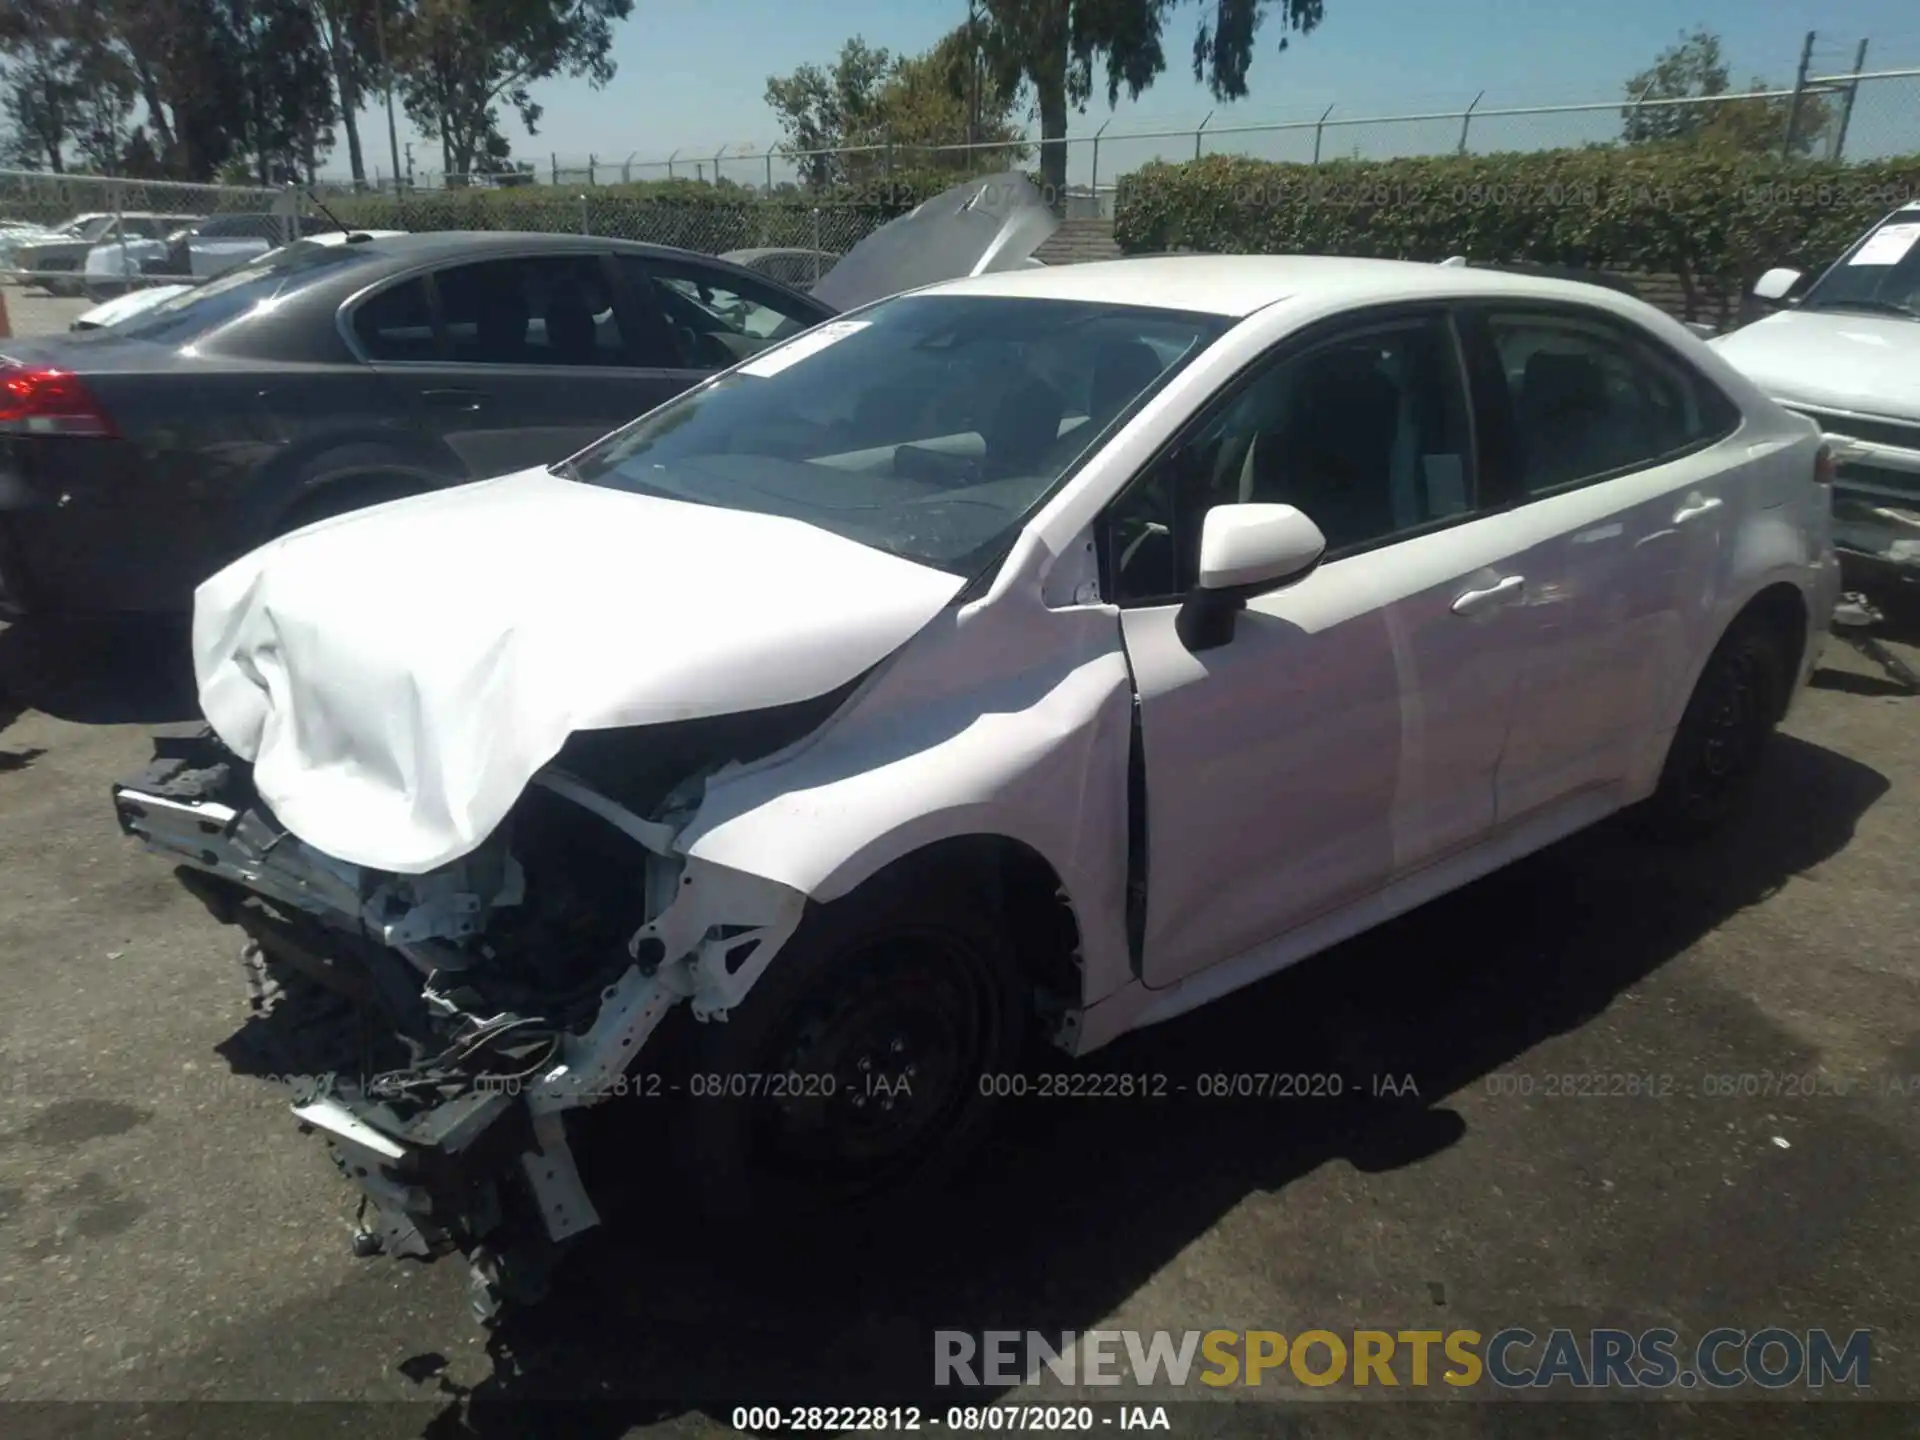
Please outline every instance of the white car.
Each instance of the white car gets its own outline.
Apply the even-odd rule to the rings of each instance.
[[[1763,276],[1754,289],[1760,298],[1789,306],[1713,341],[1720,354],[1779,402],[1814,419],[1825,432],[1839,462],[1835,490],[1835,540],[1843,552],[1864,567],[1911,577],[1920,575],[1920,203],[1885,216],[1797,298],[1791,298],[1803,278],[1797,270],[1775,269]]]
[[[964,1155],[1035,1028],[1073,1057],[1224,995],[1630,806],[1685,834],[1728,817],[1822,644],[1837,589],[1825,457],[1814,425],[1782,409],[1678,324],[1626,295],[1562,281],[1380,260],[1179,257],[988,273],[875,302],[757,354],[563,463],[324,520],[248,555],[200,587],[193,631],[200,700],[214,734],[165,741],[152,770],[115,790],[122,826],[179,865],[213,909],[253,936],[263,1056],[310,1025],[323,982],[381,1016],[372,1033],[410,1036],[372,1058],[273,1059],[276,1073],[336,1073],[297,1105],[369,1200],[374,1244],[396,1253],[468,1252],[486,1297],[512,1292],[599,1215],[573,1164],[563,1117],[632,1094],[684,1100],[653,1174],[692,1186],[706,1214],[774,1226],[860,1216]]]
[[[96,305],[73,320],[68,328],[75,332],[108,328],[147,311],[196,287],[192,284],[172,283],[147,285]],[[331,231],[309,236],[294,244],[327,246],[345,243],[350,233],[375,239],[407,233],[387,230],[367,231]],[[219,273],[267,261],[289,247],[281,247],[275,250],[233,257],[230,262],[213,267]]]

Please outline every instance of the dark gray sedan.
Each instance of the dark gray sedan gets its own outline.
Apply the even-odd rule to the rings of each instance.
[[[0,608],[12,614],[185,610],[195,584],[230,559],[282,532],[369,503],[560,460],[713,373],[835,313],[829,306],[746,269],[695,253],[599,238],[545,234],[449,232],[294,245],[173,298],[110,330],[0,344]]]

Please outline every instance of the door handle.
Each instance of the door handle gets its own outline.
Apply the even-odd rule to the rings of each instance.
[[[476,412],[482,408],[488,397],[484,392],[467,389],[431,389],[423,392],[423,400],[437,408]]]
[[[1718,509],[1724,503],[1720,497],[1703,497],[1697,494],[1690,495],[1675,512],[1673,518],[1673,524],[1682,524]]]
[[[1525,579],[1521,576],[1507,576],[1488,588],[1465,591],[1456,598],[1451,606],[1453,613],[1465,616],[1475,615],[1520,598],[1525,589]]]

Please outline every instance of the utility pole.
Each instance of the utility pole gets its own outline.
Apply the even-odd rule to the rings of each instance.
[[[1863,37],[1858,44],[1852,70],[1854,78],[1849,81],[1838,119],[1830,159],[1837,162],[1842,158],[1844,144],[1859,82],[1857,77],[1864,71],[1869,41]]]
[[[1797,69],[1794,88],[1789,106],[1782,146],[1782,159],[1790,159],[1794,153],[1816,36],[1816,32],[1808,31],[1805,38]]]
[[[397,191],[401,183],[400,155],[393,95],[392,70],[389,60],[384,15],[387,0],[375,0],[377,40],[384,87],[391,156]]]

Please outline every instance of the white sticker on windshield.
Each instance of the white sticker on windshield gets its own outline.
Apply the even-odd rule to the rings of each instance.
[[[763,377],[770,377],[867,327],[872,322],[861,320],[838,320],[825,323],[785,344],[739,366],[737,373]]]
[[[1848,263],[1853,266],[1890,266],[1899,263],[1920,239],[1920,223],[1887,224],[1870,237],[1850,259]]]

